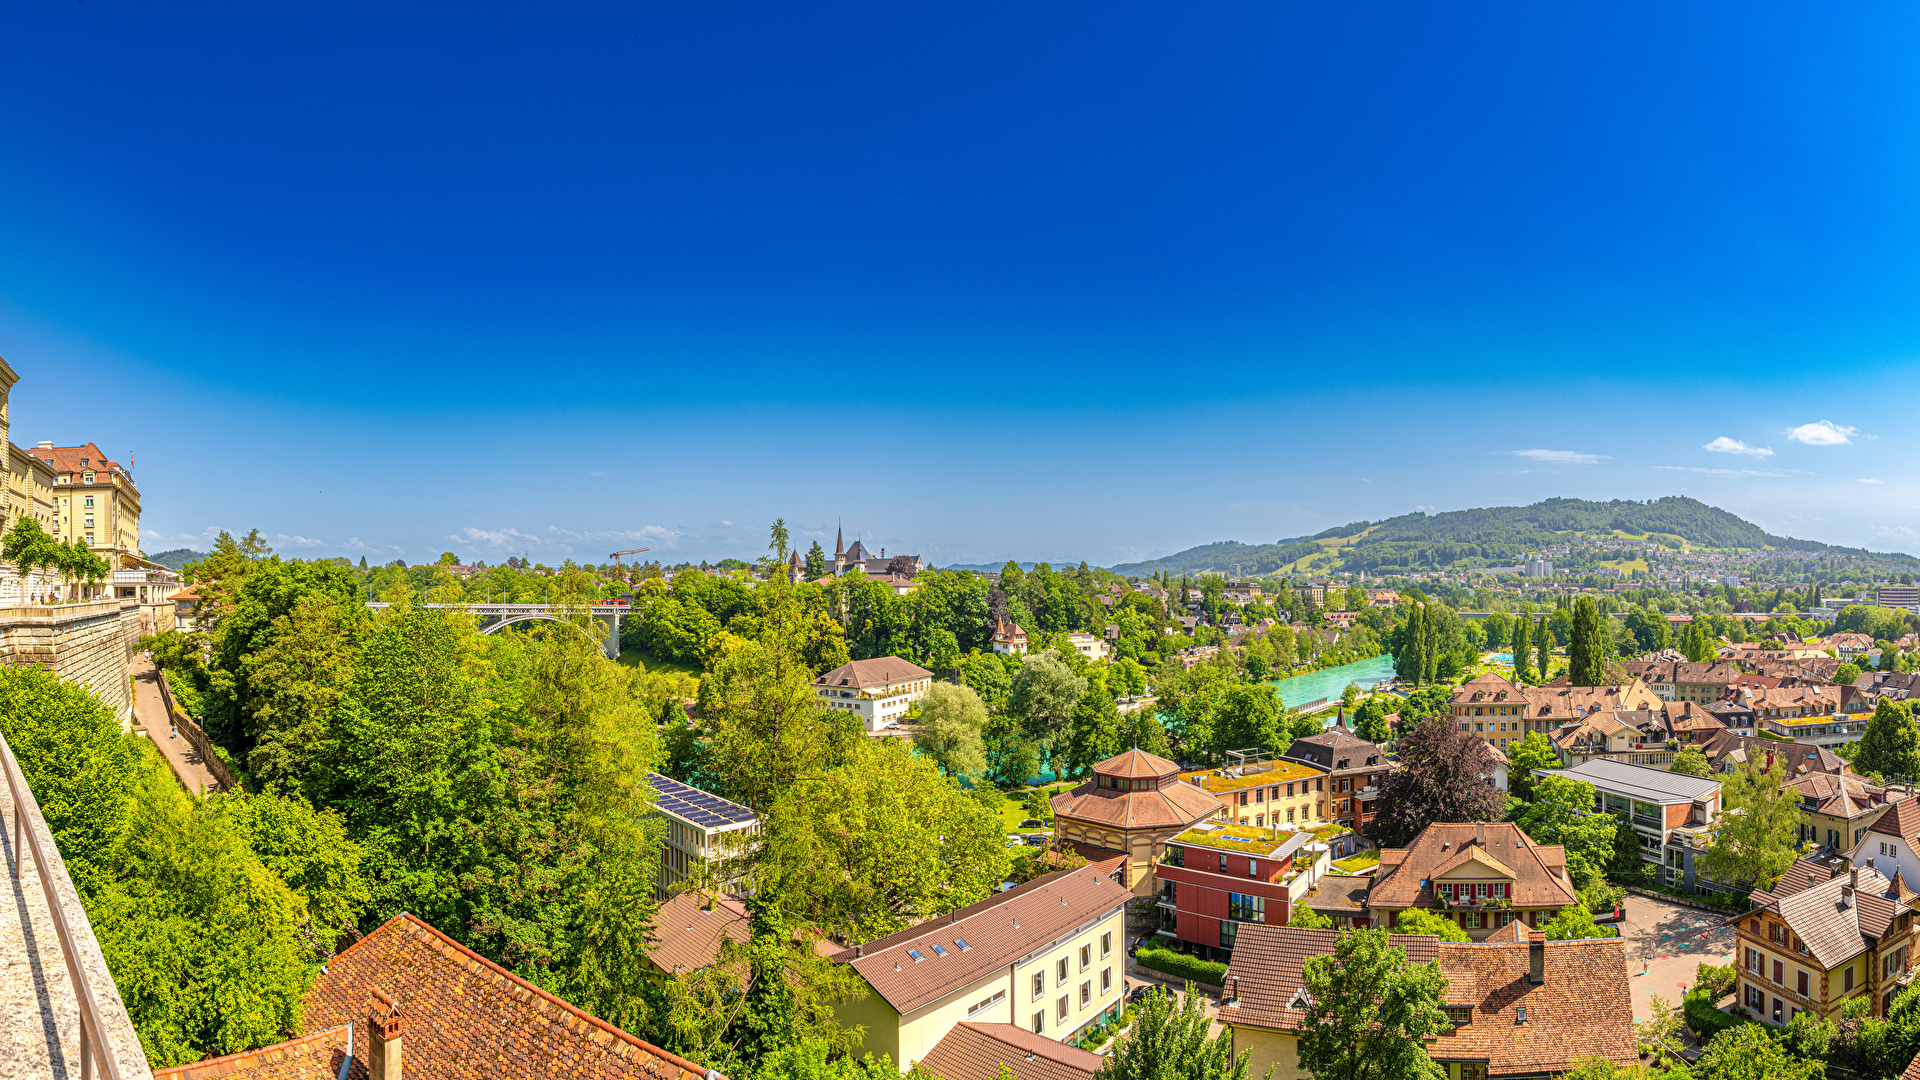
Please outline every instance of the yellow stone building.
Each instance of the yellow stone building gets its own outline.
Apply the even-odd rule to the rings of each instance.
[[[61,448],[45,441],[27,452],[42,461],[54,473],[55,537],[66,543],[81,541],[108,561],[113,570],[141,570],[146,566],[139,544],[140,499],[127,468],[111,460],[93,443]]]
[[[10,440],[10,391],[20,378],[4,360],[0,358],[0,444],[4,444],[7,454],[4,491],[0,493],[0,532],[11,528],[18,518],[27,517],[37,521],[50,533],[55,532],[55,474],[48,464],[36,456],[15,446]]]

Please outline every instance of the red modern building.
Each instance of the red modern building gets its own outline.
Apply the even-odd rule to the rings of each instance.
[[[1163,927],[1157,933],[1193,947],[1205,958],[1225,959],[1232,951],[1240,923],[1285,924],[1291,916],[1290,904],[1306,894],[1327,870],[1328,847],[1311,834],[1226,824],[1201,824],[1170,839],[1156,871]]]

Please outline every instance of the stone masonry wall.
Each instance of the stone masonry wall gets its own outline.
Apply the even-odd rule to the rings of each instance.
[[[114,709],[124,728],[131,726],[133,702],[128,670],[142,626],[139,606],[131,601],[106,600],[89,603],[43,607],[0,608],[0,664],[37,666],[51,670],[63,680],[81,684]]]

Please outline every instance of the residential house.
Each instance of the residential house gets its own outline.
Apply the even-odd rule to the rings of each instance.
[[[1703,831],[1722,810],[1720,781],[1606,759],[1593,759],[1569,769],[1535,771],[1537,776],[1556,775],[1594,785],[1597,811],[1624,816],[1637,837],[1643,860],[1659,865],[1661,882],[1693,888],[1712,888],[1714,884],[1695,877],[1695,857],[1701,849]]]
[[[1098,661],[1106,659],[1108,651],[1107,643],[1100,637],[1087,632],[1072,632],[1067,635],[1067,641],[1077,652],[1091,660]]]
[[[893,655],[874,659],[851,661],[813,679],[817,696],[827,708],[856,712],[870,734],[892,726],[905,715],[912,703],[925,697],[933,681],[932,672]]]
[[[1547,942],[1538,934],[1518,940],[1521,928],[1513,923],[1493,940],[1475,943],[1444,942],[1433,936],[1392,935],[1390,945],[1405,951],[1409,964],[1437,963],[1448,984],[1443,1005],[1452,1025],[1426,1040],[1426,1050],[1449,1080],[1524,1080],[1560,1076],[1584,1058],[1599,1057],[1624,1067],[1638,1063],[1638,1048],[1632,1024],[1632,997],[1624,943],[1618,938]],[[1249,1053],[1249,1075],[1270,1075],[1273,1080],[1310,1080],[1299,1064],[1298,1039],[1306,1025],[1305,963],[1311,956],[1332,956],[1339,932],[1276,926],[1247,926],[1228,973],[1228,990],[1216,1017],[1232,1034],[1234,1051]]]
[[[1605,713],[1594,713],[1566,724],[1553,734],[1552,740],[1562,759],[1574,765],[1598,758],[1630,761],[1636,764],[1664,766],[1671,763],[1675,752],[1666,749],[1669,736],[1664,713],[1643,709],[1633,711],[1617,710]]]
[[[693,973],[709,967],[718,961],[722,946],[728,940],[744,945],[750,938],[750,918],[743,901],[738,897],[696,890],[677,893],[659,905],[653,917],[655,944],[647,953],[647,959],[661,978]]]
[[[1784,759],[1785,769],[1790,776],[1800,776],[1811,772],[1838,775],[1851,772],[1850,765],[1827,748],[1808,744],[1792,743],[1729,731],[1716,737],[1701,747],[1714,772],[1724,773],[1751,760],[1760,762],[1763,768],[1769,767],[1770,754]]]
[[[1399,594],[1392,590],[1375,590],[1369,592],[1369,607],[1392,608],[1400,602]]]
[[[1855,632],[1842,632],[1829,635],[1824,642],[1825,648],[1833,650],[1840,660],[1850,662],[1860,657],[1875,645],[1871,635]]]
[[[1920,672],[1909,672],[1905,673],[1872,671],[1863,673],[1852,685],[1858,691],[1862,707],[1866,711],[1872,711],[1881,697],[1896,701],[1910,701],[1920,698]]]
[[[760,832],[760,820],[750,808],[695,788],[652,771],[646,777],[656,796],[655,811],[667,824],[662,839],[660,864],[656,872],[655,897],[662,900],[688,887],[746,892],[746,887],[734,869]]]
[[[1189,773],[1181,778],[1213,794],[1224,808],[1226,820],[1259,828],[1283,825],[1308,827],[1326,822],[1327,801],[1326,784],[1327,770],[1309,764],[1287,760],[1265,761],[1256,760],[1219,769]]]
[[[1498,928],[1516,920],[1530,927],[1542,927],[1564,908],[1580,902],[1566,870],[1566,857],[1563,845],[1539,845],[1514,823],[1429,824],[1405,849],[1384,849],[1367,900],[1367,913],[1374,926],[1391,926],[1402,911],[1421,907],[1456,922],[1471,939],[1482,940]]]
[[[305,995],[301,1035],[279,1044],[154,1071],[155,1080],[248,1080],[349,1077],[395,1080],[403,1074],[417,1077],[540,1080],[560,1075],[611,1080],[715,1080],[717,1073],[638,1038],[486,960],[415,916],[401,913],[329,960]]]
[[[1051,798],[1055,839],[1126,855],[1122,884],[1143,898],[1158,892],[1153,873],[1168,840],[1201,822],[1219,817],[1225,812],[1215,796],[1181,779],[1179,767],[1173,762],[1135,748],[1092,766],[1093,778]]]
[[[1850,865],[1874,869],[1891,879],[1896,878],[1904,882],[1920,882],[1920,799],[1910,799],[1892,803],[1867,829],[1858,843],[1847,853]]]
[[[996,618],[990,641],[991,651],[997,654],[1025,654],[1029,647],[1028,635],[1010,619],[1004,616]]]
[[[870,993],[835,1006],[835,1020],[847,1028],[865,1028],[857,1053],[890,1056],[903,1070],[926,1059],[960,1023],[1015,1024],[1059,1042],[1072,1042],[1087,1026],[1119,1017],[1123,1004],[1126,957],[1125,909],[1132,894],[1092,867],[1048,874],[900,932],[844,950],[835,957],[863,978]]]
[[[1812,1012],[1820,1019],[1838,1020],[1845,1002],[1861,996],[1872,1002],[1871,1015],[1885,1016],[1887,1003],[1910,980],[1913,957],[1913,895],[1871,868],[1840,871],[1800,859],[1770,890],[1753,890],[1747,912],[1724,923],[1736,927],[1737,999],[1755,1016],[1772,1025],[1784,1025],[1800,1012]]]
[[[1755,733],[1755,713],[1747,702],[1736,696],[1704,706],[1704,710],[1720,722],[1730,731],[1736,734],[1751,736]]]
[[[1649,689],[1665,701],[1691,701],[1703,705],[1725,697],[1729,686],[1741,675],[1738,667],[1730,662],[1644,661],[1624,661],[1623,666],[1629,674],[1645,682]]]
[[[1850,851],[1859,843],[1867,830],[1887,809],[1897,797],[1891,797],[1887,788],[1871,784],[1865,778],[1851,772],[1840,774],[1807,771],[1787,778],[1784,785],[1796,792],[1802,803],[1801,820],[1797,830],[1797,840],[1826,847],[1836,854]]]
[[[920,1063],[927,1073],[943,1080],[998,1080],[1003,1065],[1015,1080],[1094,1080],[1104,1061],[1101,1056],[1054,1040],[1014,1024],[961,1022],[955,1025]]]
[[[1298,762],[1326,772],[1329,797],[1324,819],[1345,828],[1349,832],[1331,838],[1335,858],[1342,858],[1358,849],[1361,835],[1369,831],[1379,812],[1380,778],[1393,766],[1383,748],[1351,733],[1342,715],[1333,726],[1313,735],[1296,737],[1281,756],[1281,760]]]
[[[1231,955],[1240,926],[1245,923],[1284,923],[1293,916],[1290,905],[1326,875],[1329,864],[1327,848],[1309,833],[1205,821],[1169,840],[1153,875],[1160,886],[1161,936],[1174,938],[1210,960]]]

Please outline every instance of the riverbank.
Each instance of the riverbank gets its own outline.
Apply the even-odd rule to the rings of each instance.
[[[1358,684],[1363,690],[1394,678],[1394,660],[1388,653],[1355,662],[1270,682],[1287,705],[1296,707],[1323,699],[1339,697],[1349,683]]]

